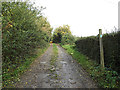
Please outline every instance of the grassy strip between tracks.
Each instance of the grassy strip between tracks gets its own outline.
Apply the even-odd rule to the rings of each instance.
[[[25,58],[26,59],[25,62],[15,69],[14,70],[13,72],[9,72],[9,71],[6,73],[4,75],[4,72],[2,76],[4,79],[4,81],[2,81],[2,88],[5,88],[14,87],[14,83],[21,80],[18,78],[26,71],[28,70],[30,65],[31,65],[33,61],[43,54],[47,49],[49,45],[45,48],[41,48],[43,49],[39,48],[37,49],[36,54],[30,56]]]
[[[120,77],[117,73],[117,72],[104,69],[105,70],[101,70],[100,66],[95,62],[91,60],[87,57],[79,52],[77,50],[73,45],[62,45],[63,48],[66,49],[67,52],[72,55],[72,56],[76,61],[77,59],[77,61],[90,75],[94,81],[98,83],[98,87],[103,88],[120,88]]]
[[[49,69],[51,73],[51,79],[53,79],[57,80],[58,78],[58,76],[56,72],[55,73],[56,69],[56,63],[58,55],[58,49],[56,44],[55,43],[51,44],[53,45],[53,51],[50,62],[51,67]]]
[[[53,73],[56,69],[56,62],[58,55],[58,49],[56,44],[55,43],[51,44],[53,45],[53,51],[50,62],[51,68],[50,66],[50,71]]]

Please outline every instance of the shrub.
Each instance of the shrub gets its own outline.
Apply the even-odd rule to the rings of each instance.
[[[38,47],[42,49],[46,47],[47,46],[51,35],[51,31],[52,29],[50,26],[49,22],[41,15],[41,11],[38,10],[30,4],[26,2],[2,2],[2,57],[3,63],[2,67],[3,71],[3,74],[7,74],[8,72],[12,72],[21,65],[25,62],[29,60],[25,59],[29,57],[34,54],[35,54],[35,52]],[[3,82],[5,79],[5,77],[3,77]]]
[[[61,43],[61,44],[65,45],[63,44],[73,44],[75,41],[74,36],[69,34],[66,34],[62,36]]]

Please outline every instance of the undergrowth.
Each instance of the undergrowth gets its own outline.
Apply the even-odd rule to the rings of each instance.
[[[74,46],[75,45],[62,45],[62,47],[66,49],[68,53],[72,55],[74,59],[78,61],[78,62],[90,75],[94,81],[98,83],[98,87],[103,88],[120,88],[120,77],[116,71],[109,70],[106,68],[105,67],[103,71],[100,67],[100,65],[99,65],[95,62],[89,59],[89,58],[82,54],[78,51],[77,50]]]

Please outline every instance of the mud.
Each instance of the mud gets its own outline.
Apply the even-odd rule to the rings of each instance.
[[[58,51],[58,57],[54,65],[51,65],[50,61],[53,54],[54,56],[52,44],[45,53],[33,62],[28,70],[20,77],[20,81],[15,83],[14,86],[14,87],[19,88],[97,88],[96,84],[92,80],[82,67],[72,58],[72,56],[67,53],[66,52],[61,46],[57,45]]]

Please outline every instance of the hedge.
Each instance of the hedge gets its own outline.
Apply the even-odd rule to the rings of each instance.
[[[49,23],[48,22],[41,14],[42,14],[41,11],[43,9],[39,10],[32,6],[34,5],[27,3],[29,2],[14,2],[10,1],[12,2],[2,2],[2,62],[3,60],[2,66],[3,74],[7,73],[6,69],[7,70],[10,70],[10,72],[15,71],[13,70],[23,64],[26,60],[26,58],[31,56],[31,55],[35,54],[36,50],[36,49],[40,48],[42,49],[46,47],[48,45],[51,33],[51,29],[52,30]],[[45,28],[45,30],[42,29]],[[4,78],[3,79],[4,81]]]
[[[107,68],[111,68],[113,70],[118,71],[116,72],[120,73],[120,32],[118,32],[116,33],[104,34],[103,37],[103,43],[104,53],[105,65]],[[94,60],[98,63],[100,63],[100,57],[99,42],[99,37],[97,36],[90,36],[92,37],[87,37],[81,38],[75,42],[76,46],[76,47],[78,50],[79,51],[87,56],[92,60]]]

